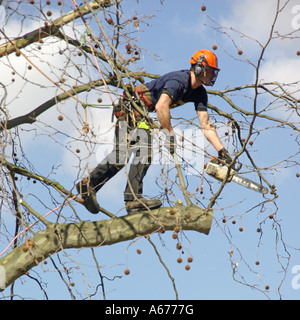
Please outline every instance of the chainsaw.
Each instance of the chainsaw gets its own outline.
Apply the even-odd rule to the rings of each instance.
[[[225,165],[224,166],[224,161],[221,160],[217,158],[213,157],[207,165],[205,170],[207,174],[222,182],[227,178],[227,182],[231,182],[232,181],[247,188],[263,194],[267,194],[268,193],[268,189],[260,184],[257,183],[238,174],[236,170],[231,168],[229,174],[228,172],[229,168]]]

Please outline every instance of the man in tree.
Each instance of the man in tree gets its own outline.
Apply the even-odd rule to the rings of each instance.
[[[129,213],[147,209],[155,209],[162,205],[161,201],[157,199],[146,200],[143,196],[143,180],[151,163],[151,147],[150,126],[147,122],[134,108],[125,95],[115,109],[115,114],[118,119],[115,132],[115,148],[88,176],[76,185],[77,190],[82,196],[86,209],[93,213],[98,213],[100,208],[96,198],[96,192],[112,177],[125,166],[129,158],[129,151],[136,151],[128,175],[128,182],[125,190],[124,197],[128,214]],[[146,106],[148,112],[156,111],[157,117],[168,141],[167,147],[172,155],[175,151],[176,141],[170,118],[170,108],[176,107],[189,102],[194,102],[195,107],[204,136],[211,143],[218,153],[219,157],[230,163],[232,159],[220,140],[215,129],[210,120],[207,110],[207,93],[203,85],[211,86],[215,83],[219,70],[217,57],[212,51],[203,49],[196,52],[190,60],[191,68],[168,73],[144,85],[137,86],[135,90],[141,105]]]

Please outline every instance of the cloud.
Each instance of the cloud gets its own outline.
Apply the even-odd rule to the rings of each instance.
[[[275,19],[277,8],[277,1],[273,0],[269,0],[263,1],[255,0],[235,1],[231,1],[231,14],[221,19],[220,24],[225,27],[224,31],[226,31],[235,42],[237,46],[243,50],[243,54],[256,65],[263,49],[262,46],[266,46],[260,68],[260,81],[275,81],[286,84],[293,83],[299,81],[299,73],[295,70],[299,70],[300,60],[296,54],[299,49],[299,44],[298,39],[300,31],[294,29],[293,22],[296,17],[293,9],[298,5],[299,1],[295,0],[287,1],[280,1],[279,13],[275,24]],[[226,48],[230,48],[231,39],[223,35],[223,40],[227,41]],[[268,44],[270,33],[273,25],[274,27],[271,40]],[[255,74],[255,68],[252,73]],[[236,32],[232,29],[240,31]]]
[[[280,1],[279,13],[275,23],[277,8],[277,0],[268,0],[264,1],[256,0],[249,0],[239,1],[235,0],[231,2],[231,9],[230,14],[222,17],[220,21],[221,25],[228,28],[232,28],[241,32],[235,35],[239,38],[242,34],[253,39],[247,45],[251,44],[257,46],[255,40],[259,41],[263,45],[267,42],[270,35],[271,29],[274,23],[274,28],[275,34],[285,35],[295,31],[293,27],[292,22],[295,16],[292,11],[295,6],[300,2],[296,0],[292,0],[286,3],[286,1]],[[244,36],[239,40],[245,41]]]

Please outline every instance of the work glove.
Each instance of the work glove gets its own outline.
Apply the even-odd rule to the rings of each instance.
[[[228,151],[225,148],[221,149],[218,153],[218,157],[220,160],[225,161],[225,163],[229,165],[232,161],[232,159]]]
[[[171,155],[175,155],[174,154],[176,150],[176,144],[177,146],[176,138],[174,134],[170,134],[172,135],[166,135],[165,137],[165,141],[164,145],[168,150],[171,154]]]

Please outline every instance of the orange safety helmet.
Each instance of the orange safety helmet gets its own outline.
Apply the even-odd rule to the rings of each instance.
[[[215,76],[211,81],[209,85],[213,86],[215,82],[217,77],[218,73],[220,70],[218,66],[218,60],[216,55],[210,50],[206,49],[203,49],[198,51],[194,54],[189,62],[193,65],[193,69],[196,76],[200,77],[202,76],[204,71],[210,68],[214,69],[215,73]]]

